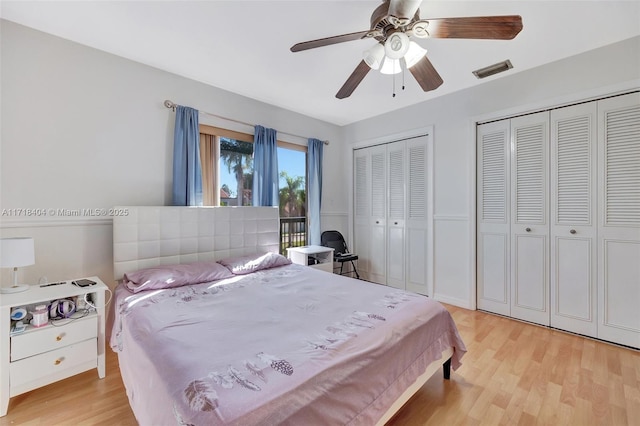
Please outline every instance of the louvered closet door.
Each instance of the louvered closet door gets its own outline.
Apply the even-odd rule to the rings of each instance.
[[[598,337],[615,342],[640,348],[640,94],[636,93],[604,100],[598,102],[598,185],[600,191],[599,202],[598,256]]]
[[[509,203],[510,179],[509,159],[510,155],[510,119],[477,126],[477,171],[478,175],[477,202],[477,305],[479,309],[510,316],[510,207]]]
[[[369,280],[382,284],[387,284],[386,277],[386,258],[387,254],[386,247],[386,226],[387,222],[386,217],[386,186],[387,175],[386,170],[386,147],[383,145],[369,148],[371,163],[371,172],[370,177],[371,181],[370,204],[370,226],[369,230],[370,234],[369,259]]]
[[[428,200],[430,199],[427,168],[428,160],[428,136],[425,135],[414,139],[408,140],[405,145],[408,174],[406,182],[406,218],[405,227],[406,267],[406,290],[428,295],[429,289],[428,273],[429,257],[428,249],[429,233]]]
[[[549,325],[549,249],[548,194],[548,122],[549,112],[544,112],[511,119],[512,154],[511,159],[512,186],[511,191],[511,316],[543,325]]]
[[[370,196],[371,191],[370,186],[370,157],[367,150],[362,149],[354,151],[354,240],[353,247],[349,248],[359,256],[358,265],[358,271],[363,279],[369,279],[369,272],[370,256],[369,252],[370,244]]]
[[[595,188],[596,176],[596,124],[597,118],[596,101],[551,111],[551,257],[550,293],[551,309],[551,326],[589,336],[596,337],[597,331],[597,302],[596,280],[597,266],[596,233],[596,192]]]
[[[387,285],[401,289],[405,289],[405,181],[406,174],[405,165],[405,142],[395,142],[387,145],[387,180],[388,184],[387,191],[387,198],[388,202],[387,209]]]

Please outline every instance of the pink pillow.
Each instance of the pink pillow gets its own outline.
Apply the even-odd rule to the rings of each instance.
[[[218,262],[228,268],[229,271],[236,275],[242,275],[247,274],[261,270],[291,264],[290,260],[279,254],[270,252],[268,253],[261,253],[238,257],[232,257],[219,260]]]
[[[140,270],[133,272],[124,274],[124,281],[127,288],[134,293],[147,290],[172,288],[192,284],[208,282],[233,277],[229,270],[216,262],[211,261],[209,262],[200,262],[188,264],[163,265]]]

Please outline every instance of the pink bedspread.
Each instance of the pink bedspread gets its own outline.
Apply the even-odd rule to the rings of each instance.
[[[448,312],[437,302],[423,296],[294,265],[289,265],[216,282],[163,290],[146,291],[134,295],[121,286],[116,291],[116,316],[110,345],[118,353],[121,371],[131,405],[140,425],[185,425],[358,424],[373,425],[408,386],[448,347],[453,347],[452,368],[457,368],[466,349]]]

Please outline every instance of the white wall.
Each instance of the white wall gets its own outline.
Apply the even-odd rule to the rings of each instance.
[[[166,99],[207,112],[249,123],[261,124],[290,134],[314,137],[332,141],[325,149],[325,186],[336,189],[346,170],[331,165],[340,164],[340,129],[336,126],[168,73],[6,21],[1,21],[1,80],[0,211],[23,208],[38,209],[64,209],[107,208],[118,205],[167,205],[171,203],[172,155],[174,113],[162,105]],[[35,283],[43,276],[53,280],[96,274],[107,283],[112,282],[112,227],[108,217],[5,216],[0,217],[0,236],[34,236],[36,246],[36,265],[24,268],[20,275],[22,282]],[[253,133],[252,127],[201,115],[201,122]],[[322,205],[329,212],[341,210],[329,192]],[[279,134],[279,139],[306,145],[306,139]],[[10,271],[3,270],[0,277],[5,286],[10,279]]]
[[[475,122],[480,119],[494,118],[557,105],[640,86],[640,36],[628,40],[531,70],[517,73],[517,62],[511,75],[491,80],[484,84],[377,117],[344,127],[345,157],[351,146],[385,135],[405,133],[409,130],[430,125],[434,125],[434,291],[433,298],[468,308],[475,308]],[[348,162],[344,164],[350,171],[352,166]]]
[[[435,281],[434,298],[464,306],[475,307],[475,157],[474,120],[484,117],[495,117],[598,95],[636,84],[640,76],[640,37],[518,74],[516,65],[512,75],[472,88],[342,128],[234,94],[5,21],[0,21],[1,57],[0,209],[35,208],[106,208],[116,205],[162,205],[170,203],[173,113],[161,104],[165,99],[244,122],[260,124],[285,132],[331,140],[325,151],[324,192],[322,210],[323,229],[337,229],[348,236],[352,144],[434,125],[435,187]],[[109,218],[5,217],[0,218],[0,236],[29,235],[35,237],[37,264],[21,271],[22,282],[35,283],[41,275],[53,280],[96,274],[106,282],[112,282],[112,230]],[[201,115],[201,122],[251,132],[251,128]],[[2,270],[0,278],[5,285],[10,279],[10,271]],[[304,141],[283,134],[281,138],[298,144]]]

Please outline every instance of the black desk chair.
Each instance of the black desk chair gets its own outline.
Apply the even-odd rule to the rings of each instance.
[[[340,263],[340,275],[345,275],[353,272],[359,280],[360,278],[354,261],[359,259],[357,255],[349,252],[349,251],[344,238],[340,232],[334,230],[330,231],[324,231],[321,235],[321,245],[327,247],[334,249],[334,262]],[[352,266],[352,270],[350,271],[343,272],[345,262],[350,262]]]

